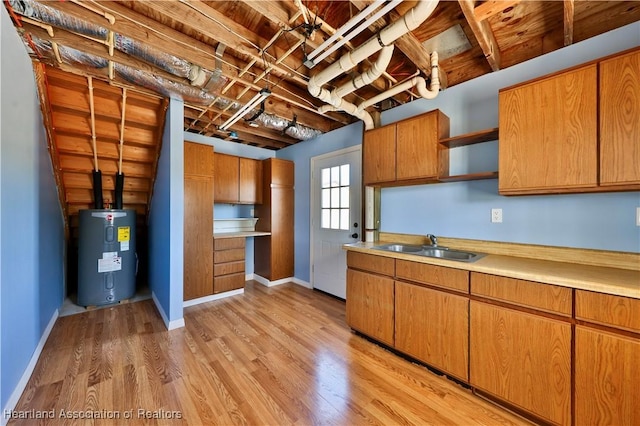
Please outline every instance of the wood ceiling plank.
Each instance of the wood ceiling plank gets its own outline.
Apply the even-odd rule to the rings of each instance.
[[[60,160],[61,170],[73,172],[89,172],[93,170],[93,158],[64,154],[60,154]],[[151,178],[151,172],[152,168],[150,164],[127,162],[123,161],[123,173],[128,176],[142,178]],[[104,173],[115,174],[118,170],[118,162],[115,160],[103,160],[99,162],[99,169]]]
[[[486,59],[490,65],[493,71],[498,71],[501,66],[500,50],[492,30],[487,20],[481,21],[478,20],[474,13],[475,0],[458,0],[460,7],[464,14],[467,21],[484,53]]]
[[[65,194],[67,203],[93,203],[93,189],[85,189],[71,188],[66,190]],[[146,204],[147,195],[146,192],[130,191],[123,190],[123,204]],[[103,192],[103,198],[105,203],[114,202],[114,191],[104,189]]]
[[[66,172],[62,174],[65,188],[88,189],[93,189],[93,181],[91,173]],[[125,176],[124,185],[124,189],[128,191],[147,192],[150,190],[149,179],[143,178],[137,178]],[[111,175],[103,175],[102,180],[103,188],[106,190],[115,190],[115,178]]]
[[[568,46],[573,43],[574,21],[574,0],[564,0],[564,15],[564,46]]]
[[[523,0],[487,0],[474,8],[474,15],[478,21],[483,21],[489,18],[506,9],[515,6]]]
[[[86,120],[81,119],[76,115],[67,114],[53,111],[52,115],[53,119],[53,124],[57,130],[63,131],[81,136],[91,136],[90,120],[87,113]],[[153,146],[156,144],[155,135],[156,131],[141,129],[132,127],[126,129],[125,133],[127,140],[137,144],[148,146]],[[120,136],[120,130],[118,122],[109,122],[96,119],[96,136],[119,140]]]
[[[89,137],[84,137],[65,135],[63,136],[59,135],[57,139],[57,150],[62,153],[93,156],[91,141]],[[127,145],[126,141],[123,147],[123,158],[129,161],[149,163],[153,163],[155,152],[153,148],[148,147],[144,148],[143,147]],[[104,158],[115,159],[119,159],[119,145],[117,141],[111,141],[107,142],[97,139],[96,143],[96,147],[99,157]]]
[[[228,139],[231,141],[242,144],[256,144],[263,147],[273,149],[280,149],[291,145],[275,139],[260,137],[251,133],[247,133],[241,130],[236,131],[238,138],[236,139]],[[196,134],[202,130],[204,135],[221,139],[226,139],[229,135],[225,132],[220,132],[210,127],[205,130],[201,124],[196,124],[190,131]]]
[[[85,119],[87,116],[87,111],[73,106],[64,105],[60,105],[61,101],[52,102],[52,111],[58,113],[75,116],[81,119]],[[157,126],[155,121],[132,120],[126,119],[125,122],[125,138],[127,135],[126,129],[136,129],[153,132],[157,130]],[[105,111],[102,107],[98,114],[98,108],[96,106],[95,118],[96,116],[96,122],[101,121],[111,123],[120,122],[121,119],[112,115],[112,111]],[[96,98],[96,103],[100,102],[100,100]],[[129,113],[129,107],[125,112]]]

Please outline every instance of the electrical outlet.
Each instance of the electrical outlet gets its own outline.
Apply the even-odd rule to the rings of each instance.
[[[491,222],[494,223],[502,223],[503,219],[503,213],[501,208],[493,208],[495,209],[491,209]]]
[[[636,212],[636,226],[640,226],[640,207],[637,207]]]

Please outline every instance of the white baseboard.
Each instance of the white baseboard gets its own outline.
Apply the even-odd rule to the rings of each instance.
[[[303,280],[302,280],[295,277],[292,279],[293,283],[309,289],[313,289],[313,288],[312,284]]]
[[[259,275],[255,274],[254,275],[253,279],[259,283],[267,287],[271,287],[291,282],[294,282],[294,278],[292,277],[271,281]]]
[[[206,296],[199,298],[183,302],[183,306],[184,308],[200,304],[233,296],[245,293],[244,292],[244,288],[233,290],[227,292]]]
[[[169,320],[161,305],[154,292],[152,292],[152,298],[156,307],[162,318],[168,331],[175,329],[180,328],[185,326],[184,317],[177,320],[169,321]]]
[[[46,342],[59,315],[59,310],[56,309],[43,333],[37,346],[20,380],[8,400],[6,405],[2,410],[2,414],[0,424],[4,426],[8,423],[9,417],[4,414],[14,410],[21,396],[24,391],[33,372]]]
[[[252,273],[250,274],[246,274],[245,277],[245,281],[255,280],[254,279],[254,274]]]

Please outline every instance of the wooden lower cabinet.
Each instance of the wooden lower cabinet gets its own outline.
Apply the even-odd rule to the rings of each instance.
[[[566,322],[514,310],[477,301],[471,301],[470,312],[470,384],[552,423],[566,425],[571,424],[571,324]]]
[[[352,328],[390,346],[394,345],[394,282],[392,278],[376,275],[354,270],[348,268],[347,273],[346,318],[347,324]]]
[[[395,281],[395,348],[413,357],[462,380],[468,381],[469,325],[469,298],[410,284]]]
[[[576,329],[575,352],[575,425],[640,425],[640,339],[605,332],[578,325]]]
[[[214,266],[213,293],[215,294],[233,290],[243,288],[245,284],[245,238],[218,238],[214,240],[214,254],[213,252]]]

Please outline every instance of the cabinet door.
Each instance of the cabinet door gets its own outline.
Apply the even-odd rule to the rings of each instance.
[[[239,202],[245,204],[262,204],[262,164],[260,161],[246,158],[239,158]]]
[[[596,64],[557,75],[499,92],[499,126],[500,130],[499,149],[499,189],[501,193],[542,193],[579,191],[584,188],[593,188],[597,186],[598,157],[597,132],[597,75]]]
[[[396,281],[395,286],[395,348],[460,379],[468,382],[468,326],[469,302],[468,298]]]
[[[214,157],[214,168],[215,184],[214,199],[216,203],[238,203],[239,199],[239,158],[234,156],[216,153]]]
[[[600,185],[634,184],[640,186],[640,50],[636,52],[604,61],[600,63],[600,154],[601,158]]]
[[[559,321],[471,300],[470,317],[470,381],[471,385],[492,394],[553,423],[567,425],[571,423],[571,324]]]
[[[347,324],[352,328],[390,346],[394,345],[394,279],[348,269],[347,274],[346,315]]]
[[[440,175],[448,175],[448,150],[443,149],[439,143],[441,132],[448,134],[448,118],[438,111],[434,111],[430,113],[397,123],[396,134],[396,180],[403,180],[435,178]]]
[[[602,332],[581,326],[576,326],[575,361],[575,425],[640,425],[640,404],[638,398],[638,391],[640,384],[640,340]]]
[[[213,217],[212,213],[213,203],[213,178],[185,176],[184,185],[184,301],[213,294]]]
[[[396,180],[396,125],[390,125],[364,132],[363,153],[363,181],[365,185],[370,185],[383,182],[391,182]]]

